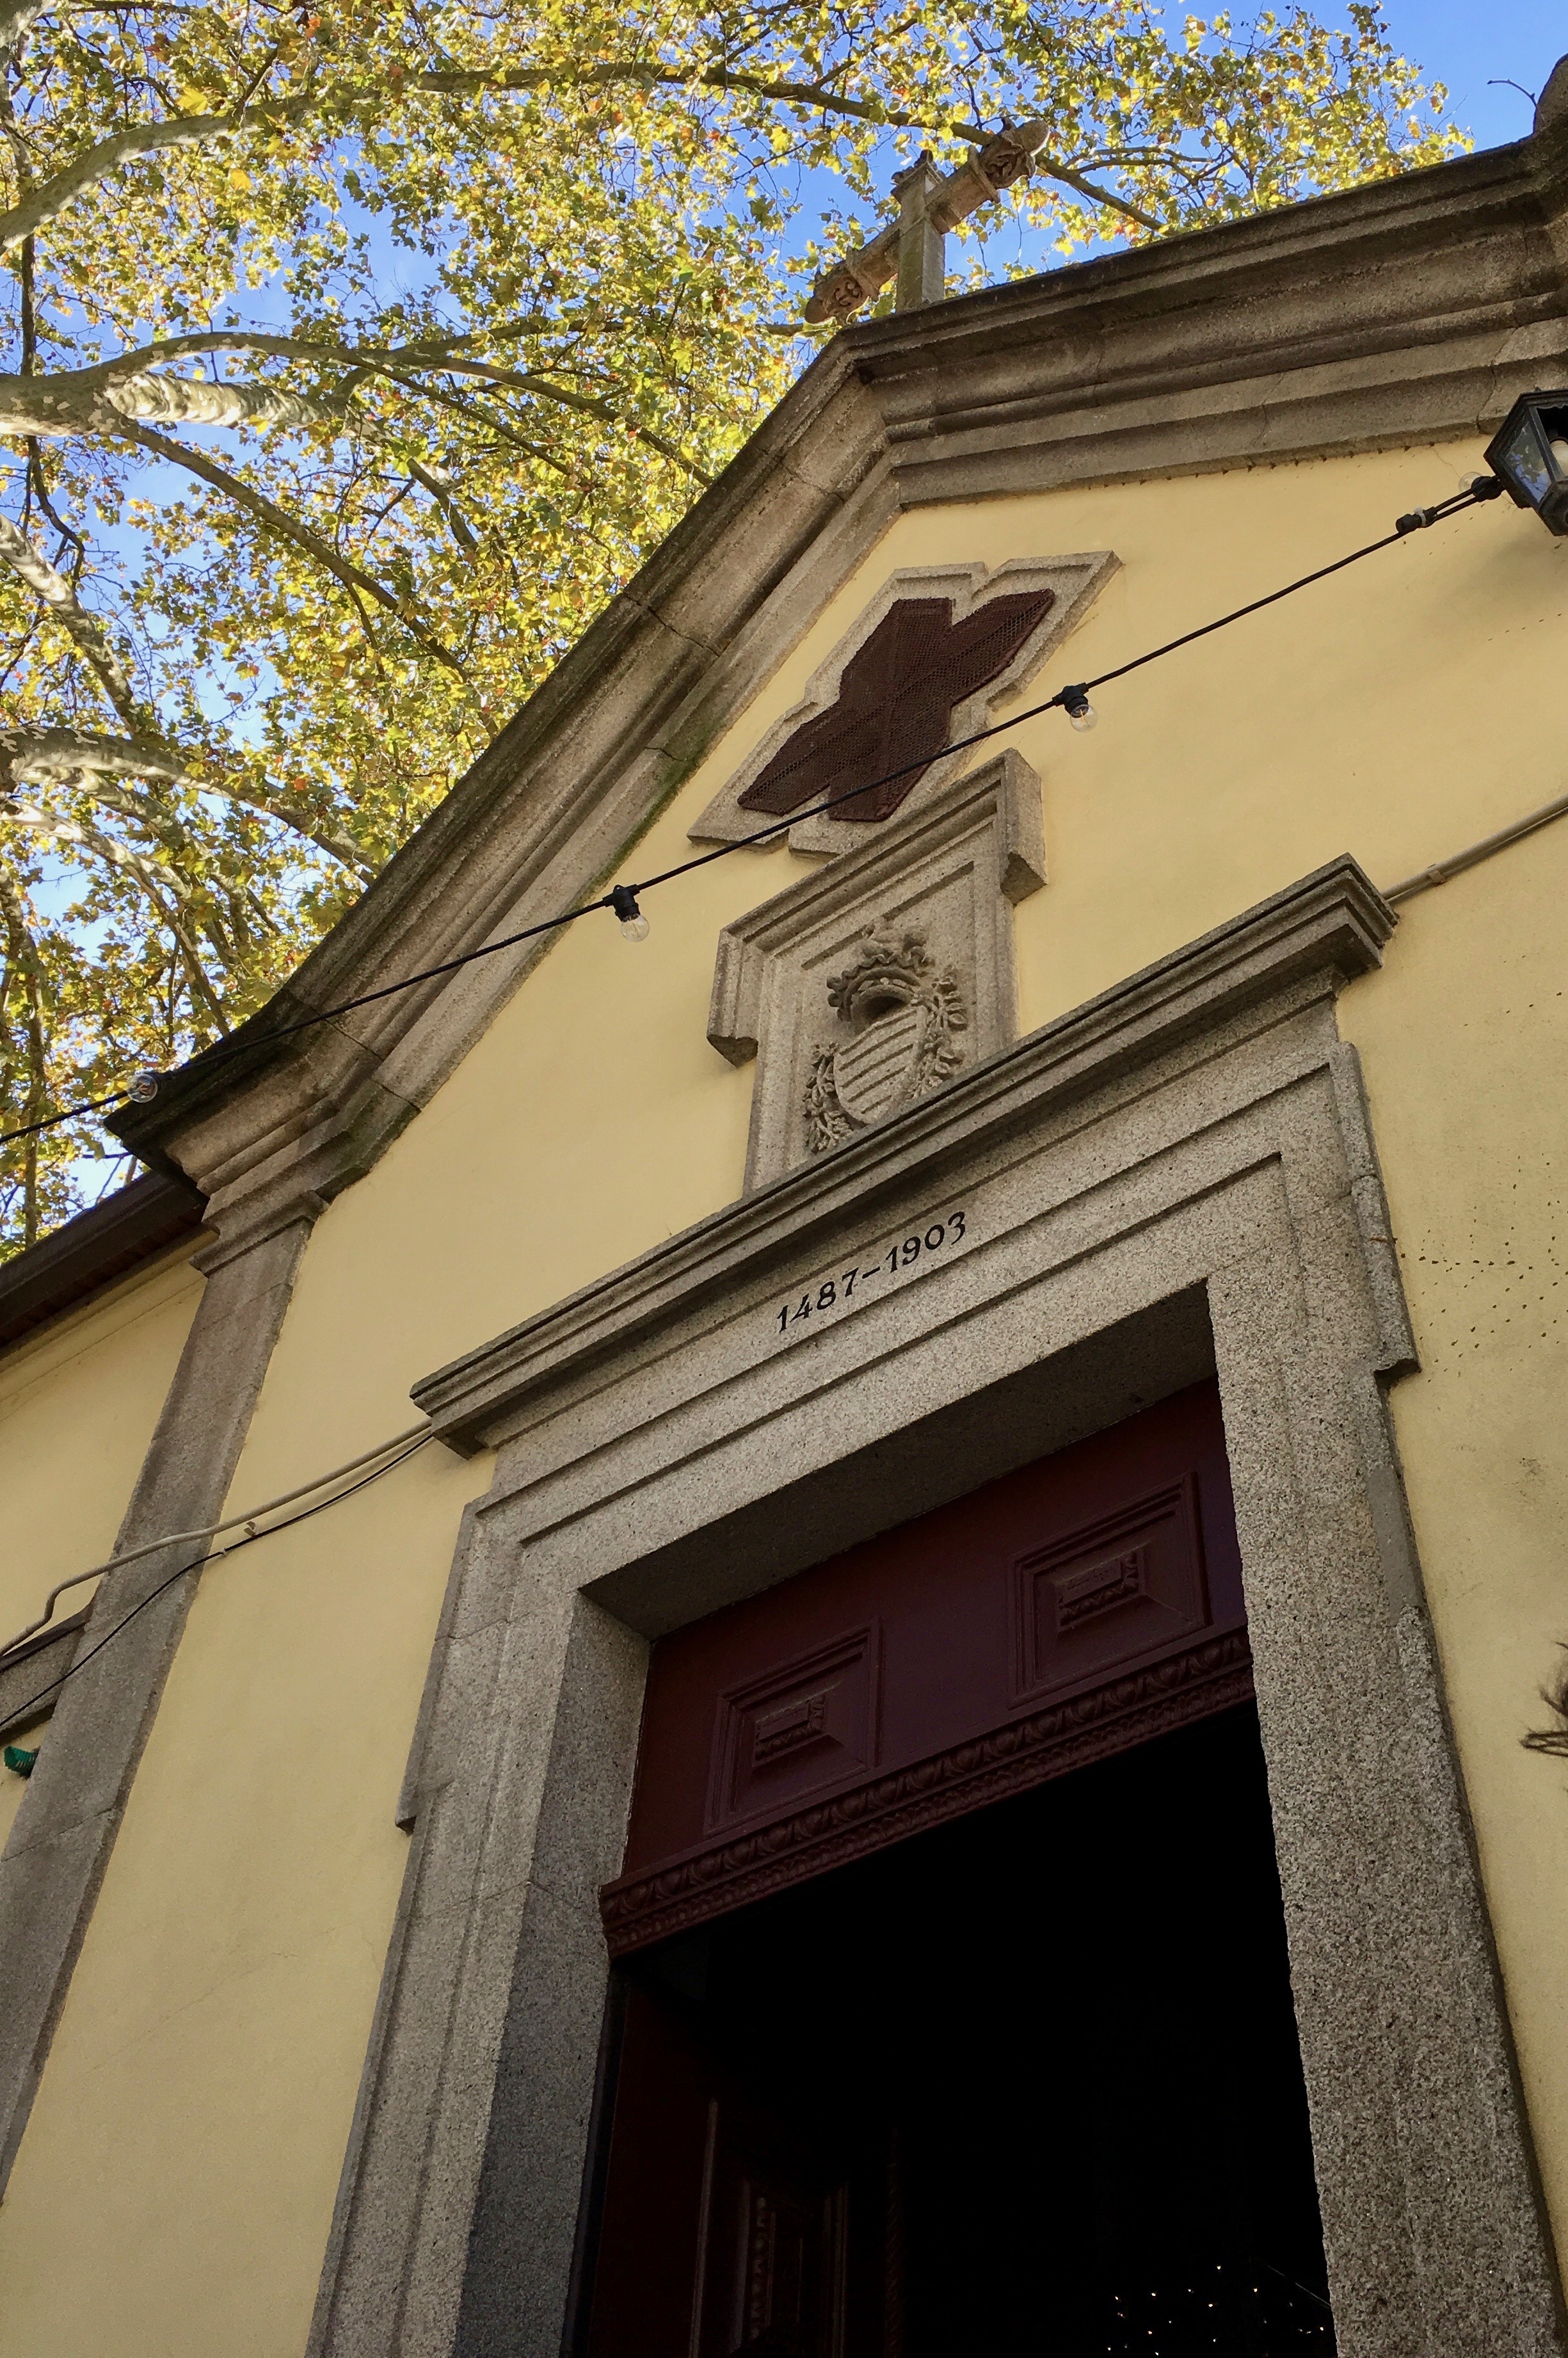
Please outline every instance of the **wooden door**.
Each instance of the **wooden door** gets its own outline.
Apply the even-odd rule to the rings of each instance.
[[[700,2358],[847,2358],[850,2176],[842,2158],[824,2149],[775,2109],[741,2097],[715,2097],[709,2103],[709,2188],[699,2231],[701,2329],[697,2346]]]
[[[611,1952],[622,1956],[1050,1779],[1251,1697],[1250,1664],[1217,1388],[1206,1382],[657,1642],[653,1652],[624,1870],[600,1899]]]
[[[875,1938],[843,1910],[843,1879],[925,1835],[1250,1699],[1250,1667],[1217,1390],[1206,1383],[662,1640],[654,1648],[624,1870],[601,1896],[609,1942],[630,1978],[591,2278],[586,2358],[903,2358],[903,2283],[915,2284],[919,2254],[900,2249],[917,2189],[893,2167],[920,2074],[918,2031],[892,2056],[873,2022],[860,2053],[845,2050],[836,2014],[802,2017],[779,1945],[765,1928],[737,1981],[735,1931],[818,1896],[810,1960],[870,1953]],[[721,1985],[702,1985],[698,1952],[719,1958]],[[925,2350],[925,2323],[911,2309],[908,2346]],[[1033,2054],[1031,2030],[1017,2023],[1017,2052]]]
[[[885,2198],[874,2130],[825,2115],[724,2059],[677,2000],[634,1984],[627,1993],[616,2077],[613,2121],[586,2353],[598,2358],[884,2358]]]

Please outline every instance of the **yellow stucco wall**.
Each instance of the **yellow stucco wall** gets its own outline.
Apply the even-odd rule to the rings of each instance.
[[[1341,1000],[1341,1024],[1364,1058],[1399,1252],[1422,1366],[1393,1393],[1395,1422],[1547,2193],[1561,2252],[1568,2252],[1568,1764],[1525,1751],[1522,1732],[1553,1724],[1538,1693],[1568,1635],[1568,1105],[1567,820],[1408,904],[1384,969]]]
[[[38,1618],[53,1584],[110,1553],[200,1295],[203,1280],[189,1265],[190,1244],[158,1261],[0,1356],[0,1643]],[[0,1847],[7,1839],[25,1794],[24,1779],[0,1770]],[[69,1617],[92,1600],[93,1583],[70,1590],[57,1606],[57,1617]],[[43,1740],[41,1730],[25,1736],[29,1749]]]
[[[4,1545],[0,1547],[0,1643],[36,1617],[55,1582],[109,1555],[199,1301],[204,1281],[189,1262],[194,1243],[156,1263],[0,1356],[0,1498],[4,1499]],[[92,1590],[85,1585],[60,1601],[62,1615],[89,1602]]]
[[[204,1583],[169,1680],[0,2219],[0,2358],[47,2347],[62,2358],[292,2358],[301,2349],[403,1861],[391,1814],[460,1508],[489,1478],[431,1450],[351,1505],[234,1560]],[[1016,735],[1044,778],[1050,885],[1017,913],[1022,1021],[1033,1027],[1346,849],[1390,883],[1567,788],[1553,681],[1562,671],[1568,546],[1498,506],[1452,523],[1102,693],[1100,729],[1080,738],[1055,715]],[[703,1037],[718,928],[800,872],[785,849],[727,859],[650,897],[651,940],[632,949],[604,919],[568,933],[422,1116],[318,1225],[231,1495],[234,1504],[280,1489],[404,1424],[413,1379],[733,1197],[741,1184],[751,1086]],[[1466,1358],[1444,1343],[1400,1398],[1400,1426],[1559,2231],[1568,2240],[1568,2040],[1563,2040],[1563,1777],[1517,1747],[1568,1605],[1555,1561],[1564,1469],[1541,1371],[1508,1336]],[[913,513],[897,522],[635,852],[637,873],[679,860],[692,818],[895,566],[1115,548],[1124,567],[1044,686],[1097,672],[1384,531],[1400,510],[1449,492],[1479,455],[1466,445]],[[1555,1118],[1545,1032],[1514,1021],[1525,979],[1543,1000],[1568,847],[1568,824],[1413,905],[1382,974],[1346,995],[1346,1028],[1364,1041],[1400,1233],[1433,1241],[1411,1286],[1424,1344],[1457,1299],[1458,1240],[1496,1227],[1486,1135],[1518,1138],[1508,1178],[1537,1190]],[[1465,1485],[1455,1433],[1476,1450],[1496,1432],[1481,1497]],[[1473,1026],[1456,1056],[1454,1010]]]

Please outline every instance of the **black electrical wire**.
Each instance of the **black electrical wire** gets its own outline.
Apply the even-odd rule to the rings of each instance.
[[[1498,478],[1481,477],[1469,489],[1398,518],[1394,531],[1317,569],[1086,682],[1066,686],[1046,700],[871,780],[867,780],[632,885],[617,886],[602,896],[400,979],[249,1038],[236,1035],[200,1053],[206,1070],[224,1056],[261,1052],[271,1044],[574,923],[580,917],[604,909],[633,914],[638,895],[741,849],[764,843],[797,825],[873,792],[955,752],[968,750],[1053,709],[1069,708],[1087,698],[1087,690],[1107,685],[1324,579],[1467,507],[1487,503],[1505,488]],[[0,1147],[133,1098],[132,1087],[0,1133]]]
[[[356,1494],[406,1462],[434,1436],[423,1433],[400,1453],[343,1489],[267,1527],[183,1563],[148,1592],[120,1621],[70,1664],[67,1671],[17,1709],[5,1714],[8,1727],[26,1721],[27,1715],[54,1694],[129,1625],[141,1611],[189,1573],[297,1524]]]
[[[765,828],[730,841],[624,890],[633,897],[741,849],[757,845],[805,820],[879,788],[953,752],[968,749],[1053,709],[1070,707],[1093,690],[1278,601],[1408,536],[1411,531],[1430,525],[1462,507],[1481,503],[1494,493],[1465,491],[1431,509],[1414,511],[1399,520],[1395,531],[1304,577],[1086,682],[1067,685],[1048,699],[895,770],[783,818]]]

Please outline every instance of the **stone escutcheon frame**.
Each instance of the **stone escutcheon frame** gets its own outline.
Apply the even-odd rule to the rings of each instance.
[[[879,827],[856,849],[810,872],[720,931],[708,1027],[709,1044],[734,1065],[757,1058],[744,1184],[749,1191],[809,1156],[803,1106],[814,1047],[837,1030],[826,984],[867,936],[899,938],[910,928],[936,968],[950,977],[959,1017],[956,1060],[968,1066],[1008,1045],[1018,1031],[1012,908],[1046,883],[1041,780],[1030,763],[1011,748],[993,755],[928,799]]]
[[[1353,2358],[1545,2358],[1563,2350],[1560,2297],[1384,1396],[1415,1360],[1355,1051],[1337,1036],[1336,994],[1379,961],[1394,913],[1346,857],[421,1383],[416,1394],[450,1446],[497,1451],[493,1485],[465,1519],[401,1808],[415,1834],[309,2345],[319,2358],[557,2358],[567,2309],[608,1972],[597,1894],[620,1868],[647,1640],[1215,1372],[1221,1393],[1339,2351]],[[962,1210],[961,1236],[833,1315],[781,1327],[776,1307],[847,1257]]]

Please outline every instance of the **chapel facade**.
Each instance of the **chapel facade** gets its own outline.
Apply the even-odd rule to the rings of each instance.
[[[1568,59],[1516,146],[846,329],[267,1011],[114,1120],[145,1175],[0,1272],[5,1849],[0,1862],[0,2358],[959,2358],[969,2351],[1252,2358],[1563,2358],[1568,2183],[1568,1738],[1553,1704],[1568,1624],[1565,639],[1568,542],[1551,501],[1467,492],[1527,395],[1547,488],[1568,464]]]

